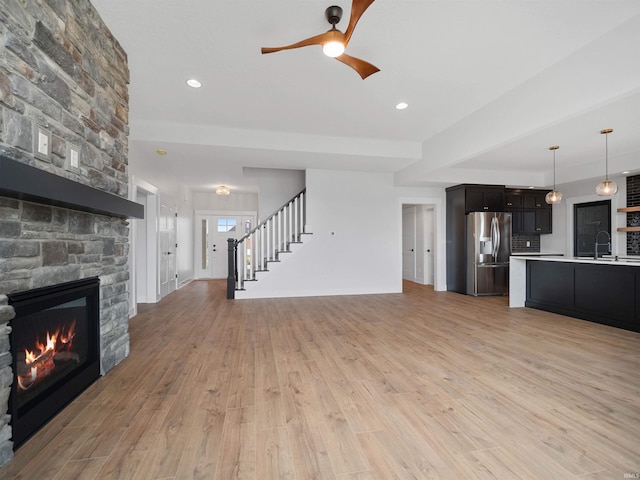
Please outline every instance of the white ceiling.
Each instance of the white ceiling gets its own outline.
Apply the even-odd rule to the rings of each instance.
[[[323,12],[333,1],[345,10],[338,28],[345,29],[351,8],[348,0],[135,0],[91,0],[128,55],[130,71],[130,160],[133,171],[145,171],[145,179],[160,187],[181,182],[196,191],[211,190],[218,184],[229,184],[237,191],[257,191],[256,179],[242,176],[243,167],[302,169],[317,168],[394,172],[396,185],[451,185],[459,183],[492,183],[519,186],[549,186],[552,182],[552,155],[548,147],[557,143],[557,183],[604,176],[604,138],[598,132],[605,127],[615,129],[609,137],[609,173],[640,169],[640,1],[432,0],[376,0],[362,16],[346,52],[376,65],[382,70],[363,81],[352,69],[323,55],[318,45],[261,56],[260,47],[287,45],[330,29]],[[199,90],[186,87],[185,80],[196,77],[204,84]],[[393,109],[400,100],[410,104],[404,112]],[[157,156],[156,149],[167,150],[167,156]]]

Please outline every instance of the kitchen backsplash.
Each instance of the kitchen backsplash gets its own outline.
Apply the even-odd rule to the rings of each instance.
[[[536,235],[514,234],[512,237],[512,253],[523,253],[530,252],[535,253],[540,252],[541,245],[540,240],[540,235]],[[527,242],[529,242],[529,246],[527,246]]]

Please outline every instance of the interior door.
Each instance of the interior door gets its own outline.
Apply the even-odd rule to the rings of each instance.
[[[402,253],[403,279],[413,281],[415,281],[415,250],[416,238],[415,215],[415,207],[407,209],[403,209],[402,224]]]
[[[161,204],[160,208],[159,229],[160,257],[160,294],[161,298],[172,292],[176,289],[176,207]]]
[[[434,274],[435,268],[434,255],[435,233],[435,211],[433,208],[425,209],[425,231],[424,246],[425,252],[424,256],[425,260],[425,285],[434,285],[435,276]]]

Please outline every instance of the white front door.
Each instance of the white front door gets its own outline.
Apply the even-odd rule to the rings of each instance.
[[[161,298],[176,290],[176,207],[161,204],[160,208],[159,231],[160,255],[160,294]]]
[[[199,279],[213,279],[228,278],[228,238],[239,239],[254,227],[256,217],[230,213],[221,215],[198,214],[196,218],[197,241],[196,246],[196,274]]]
[[[413,281],[415,281],[415,249],[416,239],[415,216],[415,207],[403,209],[402,222],[402,253],[403,279]]]

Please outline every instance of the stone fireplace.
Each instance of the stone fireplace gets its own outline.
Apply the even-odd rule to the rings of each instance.
[[[126,55],[88,0],[44,0],[36,2],[4,2],[0,19],[0,466],[9,461],[13,454],[12,413],[9,408],[9,399],[14,377],[10,339],[12,320],[17,313],[8,300],[18,293],[93,279],[98,280],[98,362],[93,368],[104,375],[129,354],[128,314],[128,288],[129,218],[141,217],[142,207],[128,201],[128,90],[129,74]],[[72,363],[86,353],[69,350],[66,355],[60,345],[59,359],[68,356]],[[31,368],[27,371],[21,366],[22,383],[29,386]],[[47,355],[29,366],[44,364]],[[61,327],[68,339],[69,324]],[[65,308],[76,309],[74,302]]]

